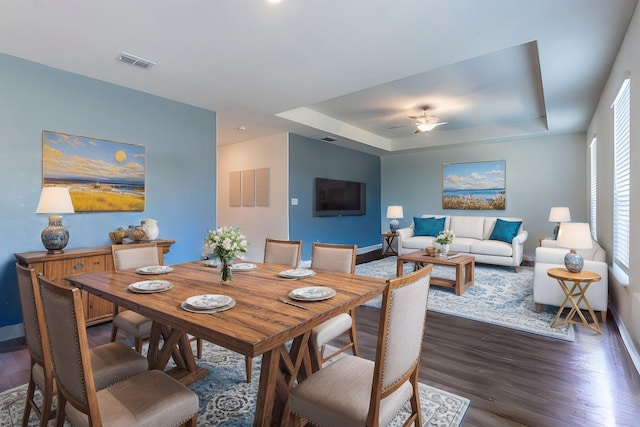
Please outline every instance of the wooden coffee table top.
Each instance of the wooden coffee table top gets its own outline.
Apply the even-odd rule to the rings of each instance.
[[[470,255],[453,252],[448,253],[451,255],[457,255],[451,258],[447,257],[443,257],[438,254],[434,256],[429,255],[423,250],[401,255],[397,258],[407,262],[422,262],[443,265],[456,265],[469,262],[470,259],[475,261],[474,257]]]

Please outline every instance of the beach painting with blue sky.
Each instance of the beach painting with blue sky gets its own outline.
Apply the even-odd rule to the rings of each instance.
[[[482,210],[504,210],[506,205],[505,194],[506,187],[505,172],[505,160],[493,161],[443,164],[443,209]]]
[[[134,211],[143,211],[145,204],[145,146],[118,142],[45,130],[42,134],[43,164],[43,186],[59,185],[69,187],[75,212]]]

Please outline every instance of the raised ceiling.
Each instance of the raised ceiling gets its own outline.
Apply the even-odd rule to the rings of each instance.
[[[137,0],[85,1],[3,0],[0,4],[0,52],[218,112],[218,144],[228,144],[288,131],[317,139],[328,136],[338,139],[333,143],[381,155],[400,151],[447,145],[523,138],[585,131],[638,0],[437,0],[286,0],[274,5],[264,0]],[[425,105],[446,124],[427,134],[415,134],[410,115],[420,114]],[[115,60],[124,51],[157,64],[145,71]]]

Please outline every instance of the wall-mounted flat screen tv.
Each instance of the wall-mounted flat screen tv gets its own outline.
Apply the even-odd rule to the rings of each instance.
[[[314,191],[314,216],[354,216],[366,214],[366,200],[365,202],[366,188],[365,183],[341,180],[337,180],[324,178],[315,178]]]

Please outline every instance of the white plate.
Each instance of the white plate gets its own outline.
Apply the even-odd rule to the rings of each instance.
[[[318,301],[327,299],[331,298],[336,295],[336,291],[333,288],[321,286],[315,286],[311,287],[298,288],[294,290],[289,293],[289,297],[296,300],[305,301]]]
[[[313,270],[312,270],[301,268],[297,268],[295,269],[291,269],[280,272],[279,274],[281,277],[290,278],[303,278],[310,277],[316,274]]]
[[[146,293],[163,292],[171,289],[173,285],[169,282],[164,280],[147,280],[133,283],[129,285],[128,289],[133,292],[140,293]]]
[[[206,294],[204,295],[200,295],[194,296],[187,298],[185,302],[187,306],[194,310],[208,310],[218,308],[229,304],[233,299],[229,296],[217,294]]]
[[[167,266],[148,266],[144,267],[141,267],[136,270],[137,273],[142,274],[165,274],[170,272],[173,271],[173,267]]]
[[[250,263],[235,263],[231,265],[232,271],[248,271],[255,270],[258,268],[256,264]]]
[[[185,301],[181,303],[181,307],[188,312],[209,314],[221,312],[229,309],[235,306],[236,302],[233,298],[229,303],[220,307],[215,308],[211,309],[195,309],[192,307]]]

